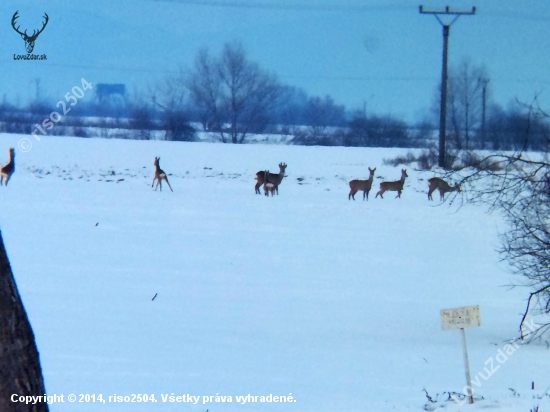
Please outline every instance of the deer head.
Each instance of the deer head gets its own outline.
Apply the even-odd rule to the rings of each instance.
[[[20,26],[15,26],[18,15],[18,11],[16,11],[12,18],[12,26],[17,33],[21,35],[21,36],[25,42],[25,47],[28,54],[33,52],[35,42],[38,36],[44,29],[49,21],[49,17],[45,12],[44,16],[45,20],[41,29],[39,30],[34,30],[32,35],[30,37],[27,33],[27,29],[25,32],[21,32],[19,29]]]

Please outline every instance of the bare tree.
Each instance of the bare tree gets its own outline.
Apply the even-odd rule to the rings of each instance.
[[[165,136],[166,140],[179,141],[190,141],[194,140],[194,129],[189,125],[188,118],[185,107],[186,99],[186,91],[184,83],[184,74],[182,69],[177,76],[166,78],[163,83],[154,88],[151,94],[152,101],[160,110],[161,125],[166,132]]]
[[[500,153],[481,158],[472,155],[469,160],[472,167],[461,171],[461,186],[467,186],[465,197],[461,200],[471,203],[488,205],[491,211],[497,211],[501,213],[508,224],[508,228],[501,236],[501,245],[498,250],[503,261],[509,264],[513,273],[521,275],[523,280],[514,285],[528,288],[529,294],[524,312],[519,326],[521,337],[530,340],[535,339],[550,329],[550,321],[538,325],[535,330],[525,328],[528,315],[550,315],[550,161],[548,151],[528,154],[523,149],[512,154]],[[535,103],[528,108],[532,115],[529,119],[536,118],[539,125],[544,118],[546,126],[545,131],[546,142],[550,143],[550,116],[540,109]],[[529,139],[531,126],[527,125],[525,140]]]
[[[154,114],[154,108],[148,97],[145,97],[141,92],[134,92],[129,107],[129,120],[128,124],[130,128],[136,131],[134,134],[134,138],[144,140],[148,140],[152,138],[152,130],[155,129]]]
[[[205,49],[201,50],[197,56],[194,70],[189,77],[187,83],[193,101],[200,109],[203,122],[208,125],[208,129],[218,132],[223,142],[242,143],[248,134],[261,132],[267,126],[269,110],[276,102],[280,87],[276,77],[263,70],[255,63],[248,60],[245,51],[240,43],[226,43],[219,59],[212,58]]]
[[[48,412],[48,405],[44,402],[39,402],[34,405],[12,401],[12,395],[22,396],[42,396],[46,393],[37,349],[33,332],[19,294],[4,246],[1,234],[0,235],[0,367],[0,410],[4,412]]]
[[[217,71],[217,62],[211,57],[206,49],[201,49],[196,56],[194,72],[190,75],[187,81],[187,87],[189,90],[191,99],[198,108],[201,121],[204,130],[214,130],[219,131],[223,125],[222,114],[220,108],[221,86],[220,78]],[[222,140],[225,138],[222,134]]]
[[[479,66],[473,66],[469,60],[463,60],[461,64],[451,73],[449,81],[449,89],[448,94],[450,113],[449,119],[452,128],[457,149],[469,150],[472,148],[471,141],[474,136],[476,131],[481,129],[483,106],[483,89],[487,82],[488,77],[484,68]]]
[[[470,150],[481,146],[483,142],[475,142],[476,138],[482,140],[482,130],[484,109],[489,103],[488,87],[489,79],[486,69],[482,66],[474,66],[469,59],[464,59],[460,64],[449,70],[447,89],[447,125],[448,143],[446,167],[450,167],[462,150]],[[432,111],[439,116],[440,98],[440,92],[438,88],[437,94],[434,98]]]
[[[472,140],[475,136],[476,131],[481,129],[483,106],[483,91],[484,87],[487,83],[488,76],[485,69],[480,66],[473,66],[469,60],[463,60],[458,67],[452,70],[449,78],[447,98],[448,96],[448,101],[450,129],[452,130],[452,140],[456,149],[461,150],[468,150],[472,149]]]
[[[345,107],[341,105],[336,105],[331,97],[327,95],[324,99],[319,97],[313,97],[308,100],[306,113],[308,118],[308,122],[315,134],[323,133],[328,126],[344,126],[346,121],[345,114]]]

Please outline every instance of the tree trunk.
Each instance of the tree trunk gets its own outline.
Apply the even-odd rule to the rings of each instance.
[[[12,402],[12,394],[18,401],[20,396],[45,396],[45,388],[36,345],[33,332],[19,294],[7,256],[0,232],[0,412],[48,412],[48,405],[42,401],[33,405],[19,402]]]

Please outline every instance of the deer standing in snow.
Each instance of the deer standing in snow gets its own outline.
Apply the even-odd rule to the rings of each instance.
[[[428,200],[433,200],[432,193],[438,188],[440,195],[440,201],[444,200],[445,193],[455,191],[460,192],[461,190],[459,184],[455,182],[455,186],[451,186],[444,180],[440,178],[435,177],[428,180],[428,184],[429,188],[428,193]]]
[[[350,192],[348,196],[349,201],[352,197],[354,201],[355,200],[354,196],[359,190],[363,191],[363,200],[368,199],[368,195],[371,189],[376,168],[372,169],[369,167],[368,169],[370,173],[368,180],[353,180],[349,182]]]
[[[0,168],[0,187],[2,184],[3,181],[6,187],[7,185],[9,180],[15,169],[15,160],[14,162],[15,157],[14,148],[9,147],[11,148],[8,148],[8,162]]]
[[[377,193],[375,197],[376,198],[379,194],[383,200],[383,193],[387,191],[397,191],[398,193],[397,197],[401,198],[400,197],[404,185],[405,179],[408,176],[406,172],[406,169],[402,169],[401,179],[397,181],[388,182],[384,182],[380,183],[380,189]]]
[[[160,181],[165,180],[169,187],[171,191],[173,191],[168,180],[165,172],[161,169],[159,165],[160,157],[159,158],[155,157],[154,162],[155,169],[156,169],[151,188],[152,187],[157,179],[157,185],[155,188],[155,192],[160,185],[160,191],[162,191],[162,185]]]
[[[264,183],[264,190],[265,196],[269,197],[269,192],[271,192],[271,195],[273,198],[273,194],[277,186],[273,183],[269,181],[269,175],[270,175],[269,171],[265,171],[264,174],[266,180]]]
[[[257,172],[255,177],[257,182],[255,186],[255,193],[260,195],[260,188],[262,184],[266,181],[266,176],[268,176],[267,180],[275,185],[274,190],[278,196],[278,187],[283,179],[284,175],[287,165],[283,163],[279,163],[280,173],[278,174],[269,173],[268,171],[261,171]]]

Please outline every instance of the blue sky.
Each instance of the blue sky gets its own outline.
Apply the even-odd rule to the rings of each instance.
[[[225,42],[238,40],[244,45],[251,59],[277,74],[284,83],[304,88],[311,95],[330,95],[339,103],[351,109],[366,106],[367,112],[390,113],[410,121],[418,120],[428,113],[440,78],[442,45],[441,26],[433,16],[418,14],[419,1],[297,0],[200,0],[40,1],[4,1],[0,5],[0,62],[1,68],[0,93],[11,101],[24,103],[36,94],[36,80],[40,78],[40,93],[55,102],[84,78],[93,83],[125,83],[131,91],[144,93],[180,67],[190,67],[198,50],[205,46],[216,54]],[[530,102],[537,93],[542,106],[550,111],[550,12],[545,2],[508,0],[475,2],[458,0],[451,3],[438,1],[423,2],[425,9],[442,9],[449,3],[452,10],[470,10],[474,5],[478,8],[475,16],[462,17],[451,27],[449,61],[451,66],[467,58],[475,65],[484,65],[490,77],[490,92],[494,100],[505,107],[515,98]],[[48,26],[36,41],[35,54],[47,54],[47,62],[14,61],[13,54],[25,54],[23,39],[11,28],[11,16],[19,9],[19,24],[30,31],[40,26],[44,11],[51,17]]]

